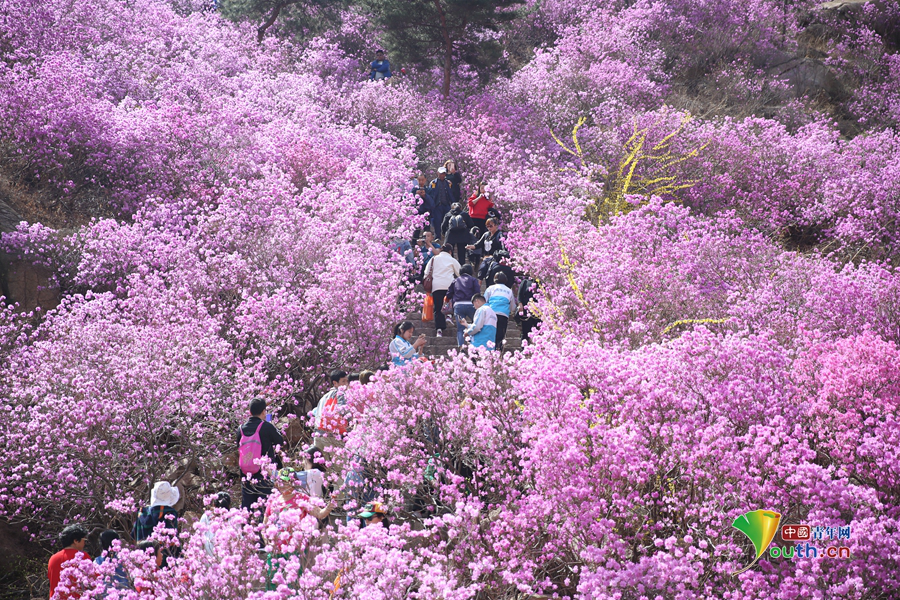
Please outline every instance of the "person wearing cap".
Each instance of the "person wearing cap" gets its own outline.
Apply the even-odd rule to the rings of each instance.
[[[274,576],[292,556],[296,556],[298,552],[287,552],[287,546],[293,546],[291,539],[295,533],[300,533],[297,528],[302,520],[311,515],[318,519],[326,519],[335,507],[333,499],[323,508],[312,503],[310,497],[297,490],[301,483],[297,476],[298,472],[289,466],[278,471],[274,484],[277,491],[267,502],[263,525],[263,531],[267,542],[273,548],[266,558],[267,569],[266,590],[271,591],[277,589],[277,585],[274,581]]]
[[[488,305],[484,296],[480,293],[473,296],[472,303],[475,308],[475,315],[473,323],[466,329],[465,333],[470,339],[472,347],[485,348],[491,351],[495,349],[497,326],[497,317],[492,308]]]
[[[441,230],[445,243],[451,245],[456,251],[456,258],[461,263],[465,261],[466,250],[466,246],[475,241],[471,236],[469,231],[473,226],[473,222],[469,215],[464,212],[460,203],[454,203],[451,207],[450,211],[445,216],[442,223]]]
[[[358,516],[363,521],[362,525],[365,527],[367,526],[380,524],[385,527],[389,527],[389,523],[387,517],[388,512],[385,506],[379,502],[374,502],[366,505],[363,510]]]
[[[390,78],[392,75],[389,62],[385,57],[384,50],[378,49],[376,52],[375,60],[370,63],[370,80],[378,80]]]
[[[451,244],[445,244],[440,251],[435,250],[435,256],[431,260],[426,268],[425,276],[432,275],[432,293],[434,304],[434,312],[436,333],[436,337],[442,337],[443,331],[447,326],[446,318],[442,310],[444,299],[451,284],[460,274],[460,264],[452,255],[452,248]]]
[[[450,209],[454,201],[455,196],[452,190],[454,184],[447,177],[448,172],[446,167],[440,167],[438,170],[438,177],[431,182],[430,186],[433,202],[435,207],[434,212],[431,216],[431,224],[437,234],[441,229],[441,225],[446,214]]]

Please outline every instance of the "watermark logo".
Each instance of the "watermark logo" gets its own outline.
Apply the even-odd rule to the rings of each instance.
[[[737,575],[751,568],[766,551],[777,533],[781,517],[780,513],[767,510],[760,509],[745,513],[734,520],[732,526],[740,531],[749,538],[755,548],[755,557],[750,564],[731,574]]]
[[[851,526],[826,527],[803,524],[789,524],[779,527],[781,515],[773,511],[760,509],[748,512],[738,517],[731,524],[749,538],[755,548],[755,556],[751,563],[731,575],[737,575],[749,569],[768,551],[770,558],[850,558],[850,547],[840,544],[840,540],[849,540],[851,535]],[[783,542],[797,542],[780,546],[771,544],[779,532]],[[827,544],[826,540],[837,540],[839,545]],[[821,545],[810,544],[808,540],[821,541]]]
[[[840,543],[841,540],[849,540],[851,536],[851,526],[826,527],[801,524],[789,524],[781,526],[781,538],[786,542],[799,542],[795,545],[774,545],[768,550],[771,558],[850,558],[850,548]],[[838,545],[830,544],[826,545],[827,540],[838,540]],[[821,541],[822,545],[808,543],[811,541]]]

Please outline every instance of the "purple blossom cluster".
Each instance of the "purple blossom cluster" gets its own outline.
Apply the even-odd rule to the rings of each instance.
[[[424,88],[428,73],[372,83],[336,40],[357,30],[300,42],[269,37],[257,45],[255,30],[186,4],[150,0],[0,2],[0,144],[3,175],[90,214],[77,230],[24,223],[1,239],[6,251],[51,269],[64,297],[56,309],[25,314],[0,306],[0,432],[10,450],[0,455],[0,515],[45,539],[70,522],[109,526],[130,522],[155,482],[186,458],[200,463],[204,494],[237,481],[228,458],[249,397],[264,393],[280,427],[320,397],[329,369],[375,367],[388,361],[388,331],[418,302],[407,262],[392,247],[422,224],[411,190],[413,175],[455,158],[469,184],[485,180],[501,210],[513,267],[539,284],[531,309],[542,322],[520,353],[467,351],[385,372],[347,390],[349,428],[325,475],[342,516],[359,513],[362,487],[391,511],[389,526],[362,527],[352,518],[325,527],[297,514],[262,526],[239,510],[214,510],[178,535],[181,553],[161,570],[150,556],[123,545],[104,564],[70,563],[62,588],[86,599],[484,598],[889,598],[900,594],[900,346],[900,239],[900,150],[896,130],[896,66],[886,48],[891,13],[870,8],[834,46],[830,68],[859,82],[859,91],[841,105],[861,117],[853,137],[765,65],[798,46],[814,21],[811,3],[704,1],[596,3],[562,0],[535,5],[519,33],[548,41],[512,76],[480,88],[462,81],[447,100]],[[751,550],[730,526],[735,517],[763,507],[795,521],[852,528],[851,559],[766,560],[735,577]],[[647,149],[667,148],[670,160],[635,162],[634,180],[670,179],[686,185],[624,195],[624,209],[589,220],[587,210],[611,194],[638,133]],[[273,585],[260,538],[284,551]],[[751,115],[730,110],[761,95],[778,107]],[[724,108],[688,118],[697,97]],[[129,589],[111,589],[117,566],[128,572]],[[878,71],[854,72],[864,51],[873,57]]]

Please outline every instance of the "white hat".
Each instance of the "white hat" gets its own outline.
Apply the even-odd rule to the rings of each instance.
[[[180,500],[180,493],[177,487],[172,486],[169,482],[164,481],[156,482],[151,492],[151,507],[160,506],[173,506]]]
[[[447,169],[444,167],[440,167],[438,170],[438,174],[447,173]]]

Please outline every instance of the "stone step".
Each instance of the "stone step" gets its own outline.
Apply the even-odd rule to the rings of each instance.
[[[407,319],[413,324],[416,338],[419,334],[425,333],[427,342],[423,352],[427,355],[434,357],[446,356],[451,349],[457,349],[456,331],[457,327],[453,322],[452,318],[447,318],[447,325],[441,338],[435,336],[434,321],[422,322],[420,311],[407,313]],[[513,351],[520,350],[522,346],[521,335],[521,330],[514,320],[509,320],[504,351]]]

